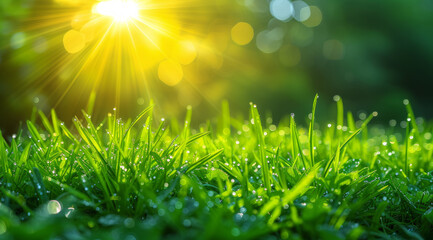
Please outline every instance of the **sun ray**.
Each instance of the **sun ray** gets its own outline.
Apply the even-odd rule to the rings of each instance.
[[[67,107],[70,112],[76,111],[73,106],[80,106],[88,98],[96,98],[101,104],[119,108],[132,101],[142,105],[151,100],[167,105],[182,94],[177,86],[189,86],[200,82],[191,82],[185,72],[187,68],[195,69],[194,80],[208,75],[205,68],[214,68],[206,61],[216,61],[220,64],[221,53],[211,44],[218,44],[218,41],[206,43],[211,30],[207,28],[214,15],[208,14],[215,3],[198,0],[96,0],[71,2],[56,0],[54,4],[45,3],[37,6],[37,13],[31,15],[23,24],[23,31],[28,32],[27,41],[36,41],[44,38],[52,47],[40,56],[41,61],[35,64],[29,76],[30,80],[21,85],[23,94],[31,89],[37,92],[47,92],[46,96],[55,108]],[[160,71],[165,71],[165,75],[171,77],[177,71],[176,81],[168,82],[161,78]],[[198,94],[207,102],[211,100],[203,94]],[[218,60],[206,59],[207,55]],[[196,85],[192,89],[201,89]]]
[[[158,44],[145,32],[137,25],[136,25],[134,21],[133,23],[140,32],[155,46],[166,58],[167,56]]]
[[[79,77],[80,75],[88,65],[93,59],[95,56],[98,50],[101,46],[106,37],[113,25],[113,22],[106,31],[104,35],[100,40],[96,46],[93,50],[90,55],[85,61],[84,63],[74,77],[70,82],[65,90],[59,98],[55,104],[54,107],[55,108],[57,107],[75,83]]]

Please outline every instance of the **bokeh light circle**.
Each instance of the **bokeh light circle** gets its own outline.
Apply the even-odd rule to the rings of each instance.
[[[85,36],[81,32],[74,30],[70,30],[64,35],[63,39],[63,43],[65,48],[67,52],[72,54],[80,52],[85,46],[86,40]]]
[[[272,16],[281,21],[285,21],[289,20],[292,16],[294,12],[294,8],[292,3],[288,0],[272,0],[270,3],[270,11],[272,15]]]
[[[284,31],[280,28],[279,29],[278,27],[271,30],[267,30],[260,32],[257,36],[256,40],[257,48],[261,51],[265,53],[273,53],[277,51],[278,51],[282,44],[284,35]]]
[[[322,21],[322,17],[323,18],[321,10],[316,6],[310,6],[310,16],[307,20],[303,21],[303,24],[308,27],[316,27],[320,25]]]
[[[194,43],[190,41],[180,41],[178,45],[179,45],[177,50],[176,53],[176,58],[179,63],[183,65],[188,65],[192,63],[197,57],[197,50]]]
[[[231,30],[231,35],[233,42],[234,42],[239,45],[245,45],[251,42],[254,36],[254,30],[251,25],[245,22],[238,22]]]
[[[293,7],[293,16],[297,21],[302,22],[303,22],[309,19],[311,15],[311,11],[309,5],[303,1],[295,1],[292,3]]]
[[[170,86],[174,86],[178,84],[182,79],[184,74],[181,65],[171,60],[165,60],[159,64],[158,71],[158,75],[159,79],[167,85]]]

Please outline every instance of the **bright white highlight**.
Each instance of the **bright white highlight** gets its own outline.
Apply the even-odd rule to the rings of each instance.
[[[292,2],[291,2],[288,0],[272,0],[270,3],[270,11],[273,16],[277,19],[281,21],[285,21],[289,20],[292,16],[294,12],[294,8]]]
[[[102,15],[113,17],[114,20],[118,22],[124,22],[131,19],[138,18],[139,16],[139,6],[135,1],[129,0],[110,0],[108,1],[104,1],[97,4],[96,5],[94,9],[95,12]]]
[[[311,14],[311,11],[309,5],[303,1],[295,1],[292,3],[294,11],[293,16],[297,21],[302,22],[307,21]]]

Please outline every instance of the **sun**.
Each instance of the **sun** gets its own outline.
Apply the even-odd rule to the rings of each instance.
[[[139,12],[140,8],[138,3],[132,0],[109,0],[96,3],[94,7],[94,12],[98,14],[111,17],[117,22],[125,22],[132,19],[137,19],[139,16]]]
[[[63,36],[63,46],[67,53],[67,64],[63,65],[60,71],[62,80],[66,85],[65,89],[57,99],[56,107],[71,92],[76,91],[78,87],[80,92],[87,91],[90,95],[109,96],[112,105],[118,108],[122,102],[128,101],[136,96],[146,96],[149,102],[154,96],[155,88],[161,88],[158,82],[148,81],[158,77],[160,82],[171,87],[187,81],[192,74],[187,71],[198,57],[199,42],[201,32],[200,28],[189,28],[187,24],[190,20],[187,16],[194,16],[198,8],[191,9],[191,4],[196,5],[202,0],[91,0],[91,2],[76,13],[71,22],[71,28]]]
[[[110,107],[132,109],[131,102],[141,105],[153,99],[170,107],[174,111],[178,111],[177,106],[191,104],[190,98],[197,102],[208,99],[198,91],[197,85],[206,83],[200,79],[208,77],[207,69],[219,69],[224,61],[223,53],[227,45],[228,37],[224,37],[229,25],[223,20],[216,28],[208,29],[209,24],[213,23],[217,17],[213,12],[216,1],[189,0],[54,0],[53,9],[43,5],[37,15],[37,24],[29,23],[29,28],[38,32],[34,39],[44,38],[53,49],[44,53],[44,61],[38,61],[38,65],[32,73],[31,80],[22,89],[36,86],[50,93],[47,97],[54,102],[53,108],[60,109],[72,102],[77,106],[71,112],[84,106],[89,113],[98,108]],[[174,104],[170,103],[180,99],[185,99]]]

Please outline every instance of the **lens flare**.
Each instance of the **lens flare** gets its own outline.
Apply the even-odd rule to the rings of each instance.
[[[44,97],[38,96],[38,105],[49,104],[57,110],[72,113],[84,108],[89,113],[105,112],[109,109],[132,109],[131,102],[145,104],[153,99],[156,104],[164,105],[176,104],[182,107],[185,101],[177,101],[178,97],[184,95],[180,90],[187,88],[198,93],[207,101],[216,100],[213,96],[201,91],[207,84],[214,71],[221,68],[225,60],[225,53],[229,48],[231,23],[223,18],[225,8],[216,8],[220,4],[214,1],[187,0],[57,0],[47,5],[38,5],[36,15],[26,22],[25,30],[16,34],[11,41],[11,46],[28,54],[36,54],[25,49],[26,41],[37,41],[38,60],[26,73],[29,80],[22,84],[15,98],[19,99],[29,90],[47,93]],[[252,39],[253,35],[249,34],[246,39],[242,39],[241,45]]]
[[[72,76],[66,77],[68,85],[62,95],[58,97],[60,103],[70,90],[75,91],[74,88],[89,89],[96,94],[101,95],[109,92],[116,97],[108,104],[119,106],[121,101],[121,92],[136,92],[140,96],[147,95],[149,99],[152,98],[150,91],[152,83],[147,80],[150,71],[159,66],[157,75],[160,81],[166,85],[173,86],[184,80],[183,75],[183,68],[193,62],[197,56],[195,36],[201,35],[193,29],[184,28],[185,24],[182,19],[190,20],[184,16],[189,11],[191,1],[168,0],[161,2],[154,0],[106,0],[94,2],[90,7],[90,11],[83,10],[74,17],[71,22],[72,29],[65,33],[63,40],[64,49],[71,55],[66,66],[62,72],[72,72]],[[122,95],[122,99],[126,99],[125,95]]]

